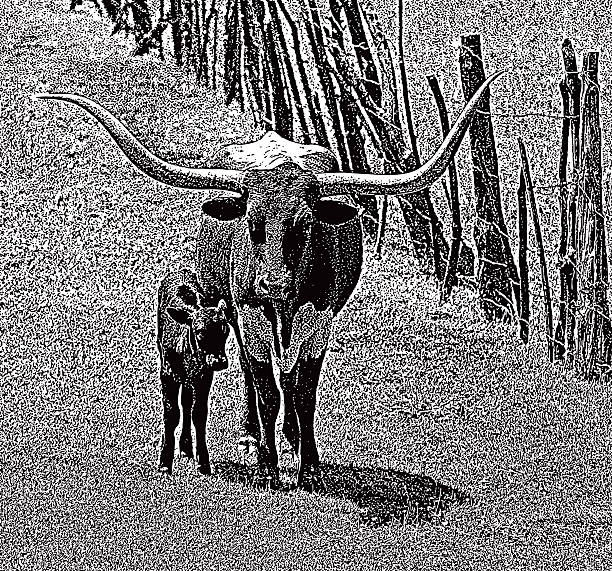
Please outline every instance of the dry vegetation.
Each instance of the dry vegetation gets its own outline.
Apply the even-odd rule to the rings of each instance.
[[[150,58],[130,58],[128,44],[109,37],[109,25],[88,12],[67,13],[67,0],[42,0],[26,3],[10,0],[0,10],[0,214],[3,230],[0,245],[0,341],[2,393],[0,404],[0,567],[11,569],[150,569],[190,567],[229,569],[474,569],[608,569],[611,561],[610,384],[586,384],[547,364],[541,333],[524,349],[511,327],[485,325],[471,290],[459,289],[448,306],[438,307],[435,283],[417,271],[396,222],[380,262],[369,256],[360,286],[338,322],[322,379],[316,432],[330,482],[330,492],[321,496],[297,492],[262,493],[233,481],[240,377],[236,361],[218,379],[212,395],[210,442],[212,459],[224,463],[221,477],[198,478],[192,465],[181,461],[170,480],[154,472],[161,414],[154,340],[154,290],[167,268],[191,263],[201,197],[146,181],[119,154],[99,128],[72,107],[31,102],[28,95],[40,90],[77,92],[92,96],[119,113],[139,136],[167,158],[200,164],[220,145],[253,138],[236,108],[226,109],[215,95],[193,86],[172,67]],[[467,31],[482,31],[490,70],[509,67],[513,71],[495,87],[497,112],[558,112],[559,42],[567,34],[580,47],[602,47],[602,97],[605,142],[610,139],[610,54],[605,43],[612,28],[611,14],[586,2],[428,3],[411,8],[408,24],[415,82],[411,88],[425,156],[438,137],[435,113],[425,81],[426,73],[438,73],[457,104],[455,38]],[[512,217],[518,165],[515,137],[521,134],[532,151],[535,184],[555,182],[559,122],[548,118],[496,118],[505,197]],[[539,190],[550,260],[555,249],[556,201],[554,190]],[[403,512],[406,516],[379,527],[372,524]],[[359,494],[369,487],[380,495],[369,502]],[[425,502],[418,515],[406,498]]]

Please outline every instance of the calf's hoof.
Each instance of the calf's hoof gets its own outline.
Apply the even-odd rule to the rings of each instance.
[[[179,448],[181,456],[187,458],[192,459],[194,458],[193,449],[193,445],[191,440],[182,440],[179,444]]]
[[[238,442],[237,449],[241,464],[245,466],[253,466],[258,463],[259,453],[259,443],[253,436],[245,435],[240,438]]]
[[[297,487],[308,492],[324,492],[326,488],[318,465],[306,465],[298,471]]]
[[[164,464],[160,463],[158,466],[158,472],[164,475],[171,476],[172,474],[172,465]]]
[[[258,440],[251,435],[247,434],[240,437],[238,441],[238,452],[242,454],[251,454],[257,452],[258,448]]]

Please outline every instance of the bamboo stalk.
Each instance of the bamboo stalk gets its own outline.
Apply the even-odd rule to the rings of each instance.
[[[450,297],[452,291],[452,287],[457,284],[457,270],[461,248],[462,238],[462,230],[457,172],[454,158],[449,165],[447,173],[448,188],[451,207],[452,219],[452,242],[449,252],[445,271],[442,272],[443,278],[441,282],[440,299],[442,303],[446,302]],[[438,109],[440,124],[441,124],[442,138],[446,137],[450,129],[448,113],[442,93],[437,78],[432,75],[428,75],[427,79]]]
[[[519,241],[518,264],[520,287],[520,296],[518,302],[519,335],[525,344],[529,339],[530,316],[529,299],[529,276],[527,255],[528,253],[528,227],[527,210],[526,181],[524,165],[520,168],[520,180],[517,192],[518,232]]]
[[[531,209],[532,219],[540,263],[542,286],[545,306],[548,355],[550,362],[554,360],[553,314],[548,272],[539,218],[538,207],[534,191],[530,172],[530,168],[525,146],[522,140],[519,137],[518,142],[520,152],[523,174]]]

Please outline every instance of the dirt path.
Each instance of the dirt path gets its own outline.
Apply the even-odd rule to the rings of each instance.
[[[130,58],[128,44],[108,36],[109,26],[87,13],[69,13],[60,0],[8,1],[0,11],[0,213],[3,231],[0,241],[0,523],[1,567],[12,569],[340,569],[535,568],[578,569],[609,556],[610,522],[609,386],[587,386],[544,364],[541,343],[522,349],[512,328],[483,325],[470,292],[462,290],[449,308],[438,308],[435,284],[416,271],[397,231],[389,236],[395,248],[380,262],[368,261],[359,289],[336,325],[319,397],[317,435],[330,486],[327,494],[262,493],[232,481],[238,425],[236,409],[242,386],[236,362],[218,378],[212,397],[211,454],[223,473],[213,478],[198,478],[191,464],[181,460],[170,480],[155,473],[157,439],[161,416],[154,341],[154,293],[157,281],[168,268],[191,263],[201,197],[148,182],[123,159],[103,132],[79,111],[59,104],[32,103],[30,93],[42,90],[77,92],[94,97],[121,115],[139,137],[168,157],[198,165],[222,144],[249,138],[237,110],[224,108],[216,96],[193,87],[171,67],[150,58]],[[406,521],[377,527],[369,523],[404,513]],[[457,507],[455,498],[467,495],[472,500]]]

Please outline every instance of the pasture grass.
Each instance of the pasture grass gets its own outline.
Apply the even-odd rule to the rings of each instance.
[[[336,325],[322,377],[316,429],[328,490],[320,494],[256,491],[243,483],[235,447],[239,431],[237,410],[242,388],[234,344],[230,347],[231,367],[219,375],[213,389],[209,440],[218,475],[199,478],[192,463],[178,459],[172,478],[155,473],[161,413],[155,347],[154,302],[157,283],[168,269],[192,263],[201,196],[149,182],[126,162],[93,121],[71,106],[29,100],[35,91],[70,91],[92,96],[117,112],[141,139],[168,158],[201,165],[220,145],[254,138],[236,108],[225,109],[219,96],[194,86],[168,63],[129,56],[129,43],[109,36],[110,26],[89,11],[67,12],[67,1],[36,0],[28,4],[10,0],[0,10],[0,221],[0,304],[0,523],[1,567],[9,569],[449,569],[608,569],[610,565],[610,385],[585,382],[546,362],[541,315],[536,312],[536,337],[524,348],[512,326],[484,323],[471,288],[458,288],[449,304],[439,307],[435,282],[416,267],[396,214],[382,258],[375,260],[369,242],[362,280]],[[606,48],[586,3],[582,27],[566,5],[482,2],[441,5],[413,8],[411,48],[429,67],[417,71],[453,69],[449,59],[453,40],[469,26],[482,26],[490,60],[523,59],[523,74],[497,88],[515,93],[529,79],[554,77],[558,68],[554,47],[563,31]],[[537,179],[557,157],[550,126],[518,120],[498,125],[506,203],[513,191],[511,140],[524,129],[539,144],[534,166]],[[512,102],[514,106],[536,106],[553,97],[554,84]],[[548,249],[554,251],[554,197],[548,197]],[[542,40],[519,53],[519,33]],[[424,147],[436,140],[436,128],[424,129]],[[425,94],[415,95],[415,108],[422,117]],[[602,92],[605,121],[609,107],[606,82]],[[602,55],[604,74],[610,68],[607,48]],[[286,477],[295,466],[284,457]]]

